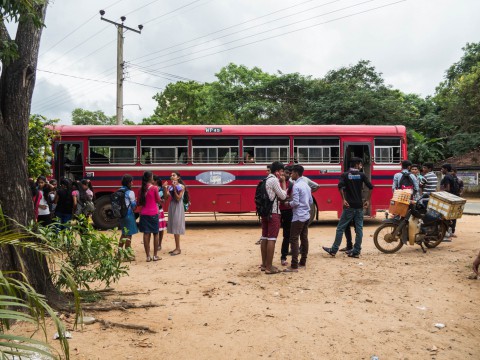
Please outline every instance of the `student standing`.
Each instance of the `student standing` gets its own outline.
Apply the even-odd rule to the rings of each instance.
[[[433,172],[433,163],[424,163],[423,167],[424,175],[421,181],[420,185],[422,188],[422,193],[425,194],[430,194],[433,192],[437,191],[437,187],[438,181],[437,175]]]
[[[74,202],[72,194],[72,185],[70,180],[66,178],[62,178],[60,182],[60,188],[57,190],[54,202],[56,204],[55,211],[55,216],[59,218],[61,224],[65,224],[71,220],[73,215],[73,206]]]
[[[49,192],[49,186],[45,177],[40,175],[37,179],[37,189],[39,193],[40,199],[38,206],[38,223],[43,226],[47,226],[51,224],[51,216],[49,206],[47,201]]]
[[[336,229],[336,235],[335,240],[331,248],[326,247],[322,247],[330,256],[335,256],[341,243],[342,237],[347,226],[354,220],[356,232],[355,242],[353,250],[346,252],[349,257],[358,258],[361,252],[361,248],[363,233],[363,208],[368,207],[371,191],[368,194],[368,199],[363,202],[362,195],[362,187],[364,183],[370,190],[374,188],[364,173],[359,171],[362,161],[360,158],[352,158],[349,171],[342,173],[338,186],[343,202],[344,209]]]
[[[280,270],[272,265],[276,242],[280,227],[280,222],[281,218],[279,206],[279,200],[285,200],[287,195],[286,190],[286,184],[284,174],[284,167],[283,163],[276,161],[271,164],[270,169],[270,173],[266,179],[266,190],[270,200],[273,201],[272,208],[272,212],[271,216],[261,218],[262,227],[261,248],[262,261],[261,270],[265,271],[265,274],[276,274],[280,272]]]
[[[120,219],[121,238],[118,245],[119,249],[123,248],[125,245],[125,249],[131,248],[131,244],[132,236],[138,233],[134,211],[136,207],[136,200],[134,191],[132,190],[133,182],[133,177],[129,174],[125,174],[122,178],[121,182],[121,186],[120,190],[125,192],[125,204],[127,208],[127,213],[125,217]],[[134,255],[127,260],[132,261],[135,259]]]
[[[293,215],[293,211],[291,207],[284,202],[280,202],[279,206],[281,214],[281,224],[283,232],[283,238],[281,250],[281,262],[282,266],[288,266],[287,257],[289,252],[290,244],[290,234],[291,226]],[[292,193],[294,182],[290,180],[292,166],[286,166],[284,170],[284,174],[287,187],[287,198],[290,198]]]
[[[86,217],[91,215],[87,210],[87,203],[92,201],[94,196],[93,192],[89,187],[89,182],[87,179],[83,179],[75,184],[77,189],[72,192],[74,202],[73,206],[76,217],[82,214]]]
[[[164,232],[167,228],[167,224],[164,213],[163,207],[165,196],[164,192],[161,178],[157,176],[155,176],[155,180],[158,188],[159,190],[159,195],[162,201],[162,202],[159,206],[159,214],[158,212],[159,220],[159,250],[163,249],[162,248],[162,244],[164,233]]]
[[[292,222],[290,232],[290,242],[292,254],[291,266],[284,271],[288,272],[297,272],[299,267],[305,267],[307,259],[309,246],[308,241],[308,226],[310,218],[310,208],[313,203],[311,192],[311,189],[303,177],[304,168],[300,165],[294,165],[292,168],[292,172],[291,177],[295,182],[292,193],[292,199],[286,203],[292,208],[293,212]],[[301,257],[300,262],[298,261],[299,249],[299,236],[301,243]]]
[[[143,173],[142,182],[139,197],[139,203],[142,207],[140,214],[140,220],[139,227],[141,232],[143,232],[143,240],[146,257],[146,262],[161,260],[158,256],[159,242],[159,228],[158,209],[157,204],[162,203],[159,194],[158,187],[154,185],[153,172],[147,171]],[[154,256],[150,257],[150,240],[152,233],[154,238]]]
[[[180,240],[180,236],[185,234],[185,210],[183,202],[183,197],[186,190],[186,186],[178,172],[172,172],[170,179],[171,179],[171,185],[168,185],[166,181],[164,184],[164,193],[167,199],[171,197],[171,200],[168,209],[167,233],[174,235],[175,243],[175,249],[169,252],[171,256],[175,256],[181,254]]]

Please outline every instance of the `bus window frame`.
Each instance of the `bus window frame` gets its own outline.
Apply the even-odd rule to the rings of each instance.
[[[239,164],[238,157],[238,152],[231,151],[236,148],[233,146],[192,146],[192,164]],[[199,149],[208,149],[206,150],[215,149],[216,151],[216,161],[212,162],[208,161],[209,157],[208,150],[205,157],[207,161],[197,161],[197,155],[195,151]],[[220,161],[219,154],[219,149],[228,149],[227,154],[223,155],[223,157]],[[233,161],[225,162],[222,160],[228,155],[230,159],[234,159]],[[237,151],[240,148],[237,146]]]
[[[90,146],[89,144],[89,148],[88,161],[90,165],[101,165],[106,163],[94,162],[93,164],[91,161],[91,150],[97,148],[108,148],[108,158],[107,156],[108,162],[105,164],[112,165],[135,165],[137,162],[137,147],[135,146]],[[133,153],[132,162],[113,162],[111,161],[112,157],[112,154],[111,149],[133,149]]]
[[[379,164],[399,164],[402,160],[402,138],[374,138],[373,145],[373,149],[374,163]],[[376,145],[376,140],[398,140],[398,145]],[[377,149],[381,150],[390,149],[387,161],[382,160],[386,157],[380,156],[377,159]],[[394,149],[398,149],[399,154],[398,157],[398,162],[394,154]]]
[[[141,137],[139,142],[140,150],[140,154],[139,163],[142,165],[149,165],[153,164],[157,165],[166,164],[187,164],[189,157],[189,137],[169,137],[171,136],[163,138],[161,137]],[[174,162],[153,162],[153,149],[175,149],[175,155]],[[144,145],[141,143],[145,140],[155,140],[160,142],[167,140],[177,140],[185,143],[181,145],[163,146],[149,145]],[[142,159],[144,149],[148,149],[150,156],[150,162],[146,162],[146,161]],[[186,158],[180,161],[181,154],[185,154]],[[181,152],[178,150],[180,149],[184,150]]]

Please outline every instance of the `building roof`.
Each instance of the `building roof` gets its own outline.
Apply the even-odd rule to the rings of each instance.
[[[458,169],[480,169],[480,147],[462,155],[450,157],[437,163],[435,167],[440,167],[446,163],[450,164]]]

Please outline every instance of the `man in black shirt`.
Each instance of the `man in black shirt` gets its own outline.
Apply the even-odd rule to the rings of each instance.
[[[343,234],[347,226],[354,220],[356,232],[355,242],[353,250],[346,252],[349,257],[359,258],[363,234],[363,208],[368,207],[371,191],[368,192],[368,200],[362,201],[362,187],[364,183],[370,190],[374,188],[364,173],[359,171],[362,164],[362,160],[358,158],[352,158],[349,171],[342,174],[338,186],[340,192],[343,200],[344,209],[336,229],[336,235],[335,240],[331,248],[323,247],[324,250],[332,256],[335,256],[340,246]]]
[[[440,184],[440,190],[448,192],[458,196],[458,194],[455,194],[455,179],[452,173],[452,165],[447,163],[442,165],[441,171],[444,176]],[[456,219],[451,221],[451,229],[447,233],[446,238],[447,242],[450,237],[458,237],[455,235],[456,225]]]

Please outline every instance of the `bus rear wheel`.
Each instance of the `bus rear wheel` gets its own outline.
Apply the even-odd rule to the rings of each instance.
[[[310,210],[310,214],[309,225],[311,225],[315,219],[317,214],[317,205],[315,202],[311,205]]]
[[[101,229],[112,229],[119,226],[119,220],[112,217],[112,213],[111,206],[110,197],[107,195],[98,199],[95,204],[95,210],[92,216],[92,219],[96,228]]]

